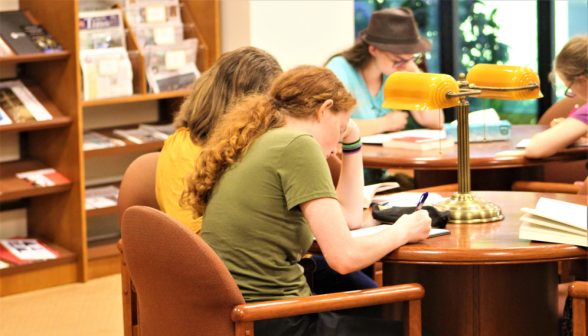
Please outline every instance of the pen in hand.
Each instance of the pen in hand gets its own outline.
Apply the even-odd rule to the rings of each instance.
[[[421,196],[417,204],[415,211],[416,212],[422,209],[423,204],[424,206],[425,200],[426,200],[428,196],[428,192],[424,192]]]

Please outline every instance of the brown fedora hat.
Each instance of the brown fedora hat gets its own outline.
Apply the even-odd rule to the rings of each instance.
[[[410,54],[423,53],[431,50],[432,46],[430,41],[420,35],[415,21],[413,13],[409,8],[402,7],[400,8],[389,8],[373,12],[367,28],[363,30],[359,33],[359,37],[365,42],[380,50],[398,54]]]

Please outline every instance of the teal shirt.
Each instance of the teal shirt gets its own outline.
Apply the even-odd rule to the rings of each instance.
[[[369,120],[381,117],[393,110],[381,107],[384,101],[384,85],[381,87],[376,96],[372,96],[366,84],[359,71],[355,68],[342,56],[336,56],[327,63],[326,67],[335,73],[339,80],[343,83],[345,87],[357,100],[358,104],[350,117],[354,119]],[[414,119],[410,114],[405,130],[422,128]],[[383,83],[387,80],[388,76],[383,74]]]
[[[327,63],[326,67],[335,73],[338,78],[344,85],[346,89],[357,99],[358,103],[357,108],[352,112],[351,119],[369,120],[379,118],[392,111],[391,109],[381,107],[384,101],[384,85],[382,85],[376,96],[372,96],[363,78],[357,69],[352,66],[343,56],[336,56]],[[380,169],[364,169],[364,177],[366,183],[374,183],[381,182],[385,177],[385,171]],[[415,120],[410,113],[404,130],[423,128]],[[387,75],[383,75],[383,79],[382,83],[385,83],[388,77]]]

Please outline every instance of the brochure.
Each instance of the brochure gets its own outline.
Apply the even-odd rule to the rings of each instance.
[[[17,123],[36,120],[37,121],[50,120],[54,118],[26,87],[20,80],[15,80],[13,81],[0,82],[0,107],[6,114],[10,115],[13,121]]]
[[[117,9],[81,12],[79,14],[79,30],[80,50],[91,49],[118,48],[120,47],[126,50],[126,37],[124,29],[124,24],[122,11]]]
[[[170,135],[174,134],[176,130],[176,128],[173,124],[161,125],[152,125],[140,124],[138,129],[143,129],[148,131],[150,132],[155,136],[163,139],[167,139]]]
[[[111,138],[96,132],[90,131],[84,133],[83,138],[84,143],[83,144],[83,150],[86,151],[107,148],[122,146],[125,146],[125,142],[118,139]]]
[[[172,45],[149,45],[145,47],[147,79],[150,87],[150,91],[156,93],[179,90],[187,90],[200,75],[200,73],[196,67],[196,54],[198,43],[198,39],[188,39]]]
[[[17,173],[16,177],[20,179],[24,179],[32,185],[36,187],[46,187],[69,183],[71,182],[70,180],[52,168],[46,168],[32,171]]]
[[[153,133],[147,130],[138,128],[139,129],[121,130],[114,130],[113,133],[129,140],[135,143],[140,144],[148,142],[161,141],[166,139],[159,135]]]
[[[108,48],[110,49],[80,50],[80,56],[82,72],[83,90],[83,97],[86,101],[91,100],[125,96],[129,96],[133,94],[133,76],[132,67],[127,52],[124,48]]]
[[[96,188],[86,189],[85,194],[85,206],[86,210],[93,209],[109,207],[117,205],[119,190],[116,186],[108,186],[104,187],[100,187]]]

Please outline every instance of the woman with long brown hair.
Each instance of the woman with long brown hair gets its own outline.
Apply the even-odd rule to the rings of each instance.
[[[306,253],[315,236],[331,268],[342,274],[357,271],[375,262],[401,245],[428,238],[431,220],[425,210],[401,218],[395,225],[374,235],[353,238],[348,230],[362,227],[363,178],[359,127],[349,118],[356,101],[329,69],[311,66],[300,66],[278,76],[267,95],[251,95],[234,105],[213,131],[196,163],[194,172],[188,177],[186,190],[182,197],[182,203],[192,208],[195,217],[203,215],[202,237],[217,254],[228,268],[247,302],[265,301],[312,295],[296,262]],[[353,329],[360,330],[363,335],[401,334],[401,324],[381,319],[369,319],[332,313],[322,313],[256,322],[255,335],[332,335],[342,328],[354,335]],[[339,139],[343,141],[342,171],[336,191],[333,185],[326,159],[336,154]]]

